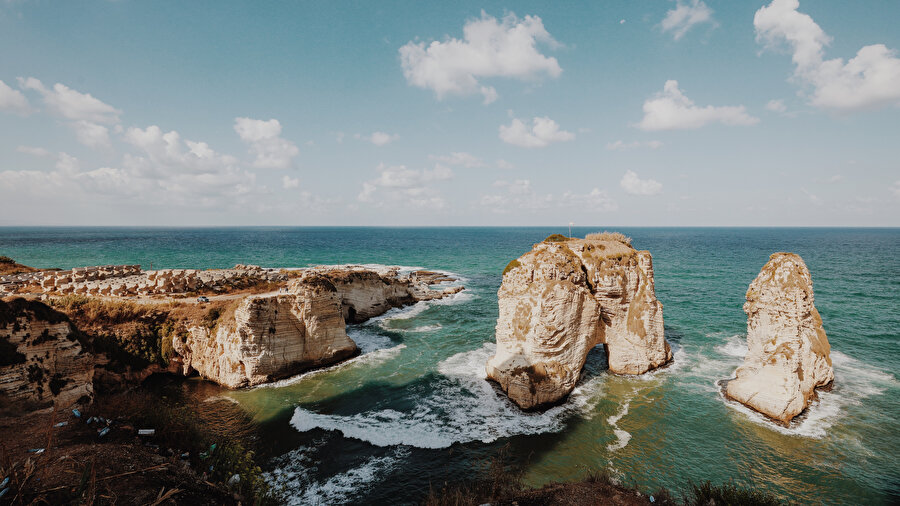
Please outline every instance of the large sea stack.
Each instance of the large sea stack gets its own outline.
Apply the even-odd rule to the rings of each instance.
[[[499,316],[496,327],[497,352],[486,364],[488,378],[496,381],[513,401],[523,409],[534,409],[557,403],[571,392],[577,382],[589,351],[598,344],[605,344],[611,373],[640,375],[672,360],[672,353],[664,337],[662,305],[655,297],[652,258],[649,252],[635,250],[622,234],[590,234],[584,239],[567,238],[560,235],[551,236],[508,265],[498,292]]]
[[[725,392],[727,396],[773,419],[786,424],[803,411],[815,397],[815,388],[832,384],[834,376],[830,354],[830,346],[819,314],[815,307],[811,276],[801,257],[792,253],[774,253],[750,286],[743,307],[748,316],[747,338],[748,350],[743,365],[736,370],[735,378],[727,383]]]

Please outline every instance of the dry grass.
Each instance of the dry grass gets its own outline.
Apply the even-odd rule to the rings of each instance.
[[[520,266],[521,266],[521,264],[517,259],[513,259],[515,260],[510,261],[504,269],[503,271],[503,275]]]
[[[20,264],[16,262],[11,258],[7,256],[0,256],[0,275],[9,275],[33,272],[41,270]]]
[[[235,310],[242,299],[217,300],[204,304],[177,301],[148,304],[140,304],[125,300],[108,299],[78,295],[69,295],[50,299],[51,306],[68,316],[79,330],[87,337],[95,351],[106,354],[110,360],[109,369],[118,372],[131,368],[142,369],[152,364],[167,365],[174,352],[172,342],[175,335],[186,335],[190,327],[201,326],[213,329],[222,324],[233,321]]]
[[[629,246],[632,246],[632,239],[619,232],[613,232],[605,231],[603,232],[599,232],[587,234],[585,238],[587,240],[610,241],[615,241],[623,243]]]

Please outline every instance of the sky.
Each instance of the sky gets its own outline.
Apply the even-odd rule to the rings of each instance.
[[[584,2],[363,2],[109,1],[0,0],[0,225],[139,225],[164,226],[294,225],[429,226],[504,225],[649,226],[900,226],[900,1],[774,0],[767,1],[667,0]]]

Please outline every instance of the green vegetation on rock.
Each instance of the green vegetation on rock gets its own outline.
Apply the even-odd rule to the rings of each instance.
[[[510,261],[507,265],[503,271],[503,275],[504,275],[510,271],[522,265],[521,264],[517,259],[513,259],[515,260]]]
[[[549,242],[547,243],[556,242],[565,242],[571,239],[561,234],[553,234],[549,236],[542,242]]]

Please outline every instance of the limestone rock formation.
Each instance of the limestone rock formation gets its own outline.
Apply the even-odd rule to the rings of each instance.
[[[0,401],[5,405],[24,405],[30,409],[54,405],[63,408],[76,404],[89,403],[93,396],[94,356],[84,349],[76,331],[66,316],[39,302],[16,299],[9,302],[0,301]]]
[[[308,268],[289,284],[286,293],[260,296],[249,296],[239,302],[233,317],[223,316],[214,329],[194,325],[188,335],[173,338],[173,347],[183,362],[185,375],[195,370],[202,376],[231,388],[260,384],[340,361],[358,353],[358,347],[346,334],[346,322],[360,322],[383,313],[392,308],[450,295],[464,289],[457,286],[434,291],[428,287],[436,278],[414,274],[400,275],[397,269],[379,269],[350,266]]]
[[[776,420],[786,424],[803,411],[815,396],[815,388],[830,385],[834,378],[829,343],[819,314],[815,307],[811,275],[800,256],[790,253],[775,253],[750,285],[743,308],[748,316],[748,352],[741,367],[736,370],[735,379],[728,381],[725,392],[728,397],[744,404]]]
[[[635,251],[623,235],[608,234],[590,234],[585,240],[552,236],[509,264],[498,292],[499,316],[496,327],[497,352],[486,364],[488,378],[496,381],[512,400],[524,409],[533,409],[555,403],[569,394],[576,384],[588,353],[595,345],[603,343],[606,347],[610,371],[621,374],[641,374],[665,364],[671,360],[672,354],[663,332],[662,304],[655,297],[652,259],[649,251]]]

